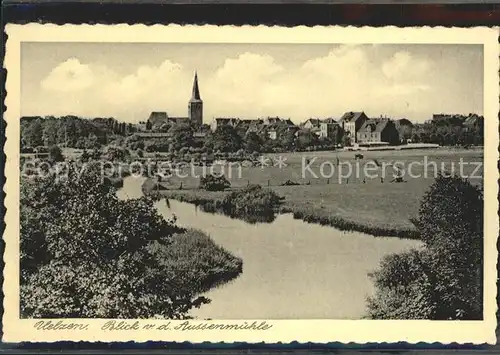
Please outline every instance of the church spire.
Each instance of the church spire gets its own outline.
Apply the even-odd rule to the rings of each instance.
[[[195,73],[193,85],[191,101],[201,101],[201,100],[198,83],[197,71],[195,71]]]
[[[199,90],[197,73],[195,70],[195,73],[192,91],[192,96],[188,104],[188,110],[189,120],[193,123],[199,126],[203,125],[203,102],[201,99]]]

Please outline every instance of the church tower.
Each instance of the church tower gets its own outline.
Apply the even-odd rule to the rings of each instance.
[[[201,126],[203,122],[203,102],[200,96],[197,73],[195,72],[194,80],[193,85],[192,92],[192,96],[189,102],[188,107],[188,114],[190,122]]]

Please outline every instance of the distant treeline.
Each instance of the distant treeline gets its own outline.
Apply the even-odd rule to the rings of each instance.
[[[451,116],[440,120],[434,120],[421,124],[416,124],[412,127],[400,127],[400,137],[404,140],[410,139],[414,143],[432,143],[444,146],[465,145],[483,145],[484,139],[484,118],[481,116],[477,116],[477,119],[470,123],[467,116]]]
[[[32,117],[22,117],[20,122],[21,134],[21,148],[57,145],[83,149],[90,149],[97,148],[108,143],[111,138],[115,136],[124,136],[135,132],[135,127],[131,124],[121,123],[113,118],[101,118],[85,119],[74,116],[65,116],[57,118],[51,116],[43,118],[38,116]]]
[[[120,146],[134,152],[139,152],[139,157],[144,152],[166,152],[182,156],[189,154],[206,154],[239,155],[278,152],[301,151],[334,150],[340,144],[350,144],[340,136],[319,138],[312,130],[302,127],[297,132],[285,129],[278,130],[275,139],[270,139],[266,131],[248,132],[229,125],[219,126],[213,133],[207,125],[199,127],[186,124],[177,124],[170,127],[168,137],[146,137],[138,135],[136,125],[119,122],[113,118],[99,118],[85,119],[74,116],[57,117],[21,117],[21,150],[27,152],[36,147],[56,145],[82,149],[98,149],[106,145]],[[483,118],[479,117],[472,124],[465,116],[460,118],[452,117],[421,124],[412,124],[398,125],[399,140],[403,142],[422,143],[435,143],[443,146],[468,145],[482,145],[484,140],[483,125]]]

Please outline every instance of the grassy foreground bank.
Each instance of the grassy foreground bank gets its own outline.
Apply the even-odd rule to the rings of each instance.
[[[417,191],[423,193],[425,189],[408,188],[408,184],[391,184],[393,188],[388,192],[389,184],[383,185],[387,189],[371,189],[366,185],[330,185],[328,189],[323,186],[290,186],[270,187],[277,193],[285,198],[280,209],[280,213],[292,213],[295,218],[306,222],[329,226],[345,231],[355,231],[370,234],[376,236],[391,236],[412,239],[418,239],[418,232],[409,219],[418,212],[418,202],[421,195],[414,193]],[[180,190],[167,189],[162,184],[158,190],[155,180],[148,179],[144,182],[143,191],[147,194],[153,192],[167,198],[202,206],[209,211],[215,211],[220,207],[225,196],[236,189],[220,192],[212,192],[199,189]]]
[[[173,235],[172,242],[168,245],[156,242],[152,242],[148,247],[151,252],[158,261],[160,266],[165,270],[184,270],[185,272],[181,279],[175,280],[176,287],[186,288],[192,293],[197,294],[201,294],[230,281],[241,275],[243,264],[242,259],[231,254],[223,248],[216,244],[209,236],[198,230],[188,229]]]

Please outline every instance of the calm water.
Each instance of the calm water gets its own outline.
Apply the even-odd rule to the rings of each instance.
[[[210,291],[205,295],[213,301],[192,312],[193,316],[200,318],[229,319],[262,319],[305,318],[358,319],[365,314],[367,296],[373,292],[373,286],[368,277],[368,273],[376,269],[381,258],[385,255],[420,246],[420,242],[393,238],[376,238],[362,233],[342,232],[330,227],[325,227],[296,220],[290,214],[280,215],[270,224],[251,224],[221,215],[202,212],[193,205],[171,200],[168,207],[166,201],[162,200],[156,203],[159,212],[166,217],[176,216],[179,225],[199,229],[210,235],[216,243],[243,259],[243,273],[231,283]],[[127,178],[119,194],[121,198],[133,198],[142,196],[139,179]]]

